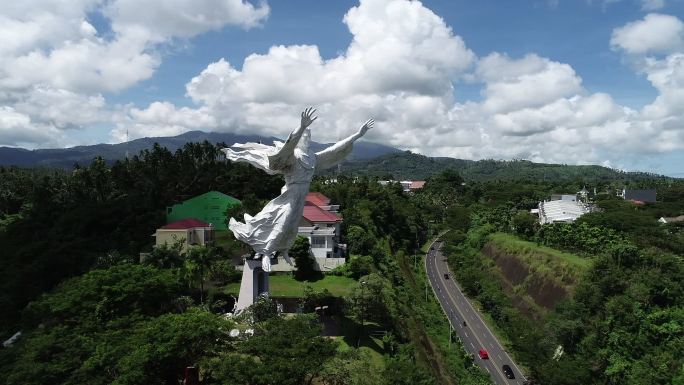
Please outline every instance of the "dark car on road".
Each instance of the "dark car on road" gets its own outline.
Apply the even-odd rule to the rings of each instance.
[[[515,379],[514,373],[509,365],[503,365],[502,368],[503,372],[508,379]]]
[[[444,273],[444,277],[445,279],[449,279],[449,274],[448,273]]]

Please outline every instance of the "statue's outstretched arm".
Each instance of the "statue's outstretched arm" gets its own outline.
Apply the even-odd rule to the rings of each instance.
[[[292,158],[294,154],[294,151],[302,135],[307,127],[315,121],[318,118],[313,115],[316,109],[310,107],[301,112],[301,122],[299,128],[290,133],[286,141],[278,151],[268,156],[269,164],[269,168],[276,170],[282,170],[287,168],[292,162]]]
[[[369,119],[364,124],[356,133],[319,152],[316,153],[316,168],[321,169],[329,168],[334,166],[346,158],[346,156],[350,154],[353,148],[353,143],[360,138],[374,125],[374,119]]]
[[[226,155],[226,159],[235,162],[245,162],[270,174],[277,174],[282,172],[276,170],[270,169],[269,164],[268,155],[274,152],[278,148],[278,144],[271,146],[258,143],[246,143],[242,144],[235,144],[228,148],[220,149]]]

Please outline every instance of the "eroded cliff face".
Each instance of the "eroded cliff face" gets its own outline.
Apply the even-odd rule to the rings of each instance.
[[[556,275],[553,270],[539,267],[544,262],[530,263],[529,258],[523,258],[510,251],[503,250],[497,246],[495,242],[490,241],[483,246],[482,253],[493,260],[507,294],[512,300],[514,306],[524,314],[534,319],[541,319],[561,301],[570,296],[575,283],[573,278],[567,275]]]

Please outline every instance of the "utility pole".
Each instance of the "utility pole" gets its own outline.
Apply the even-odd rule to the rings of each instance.
[[[367,281],[360,281],[361,291],[361,332],[358,339],[357,344],[357,348],[360,347],[360,342],[364,332],[364,324],[365,302],[364,289],[366,282]]]
[[[418,242],[418,229],[416,226],[415,231],[415,236],[414,251],[414,270],[417,270],[417,264],[418,256],[417,252]]]
[[[448,319],[449,336],[449,343],[448,345],[449,349],[451,347],[452,337],[452,330],[451,325],[449,320]]]
[[[428,283],[429,277],[426,277],[425,292],[425,299],[426,303],[428,300],[428,287],[429,281]]]
[[[361,283],[360,281],[361,287],[362,306],[361,309],[361,325],[362,331],[364,327],[365,303],[364,288],[366,283],[367,282],[363,281]]]
[[[129,130],[127,126],[126,131],[126,144],[125,159],[129,159],[129,145],[130,147],[129,140]]]

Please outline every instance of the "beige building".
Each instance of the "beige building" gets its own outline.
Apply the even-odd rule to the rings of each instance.
[[[161,246],[165,244],[171,246],[180,241],[182,245],[182,251],[186,252],[191,245],[198,245],[202,246],[214,241],[214,229],[212,225],[193,218],[190,218],[170,223],[156,230],[154,235],[155,239],[155,247]]]

